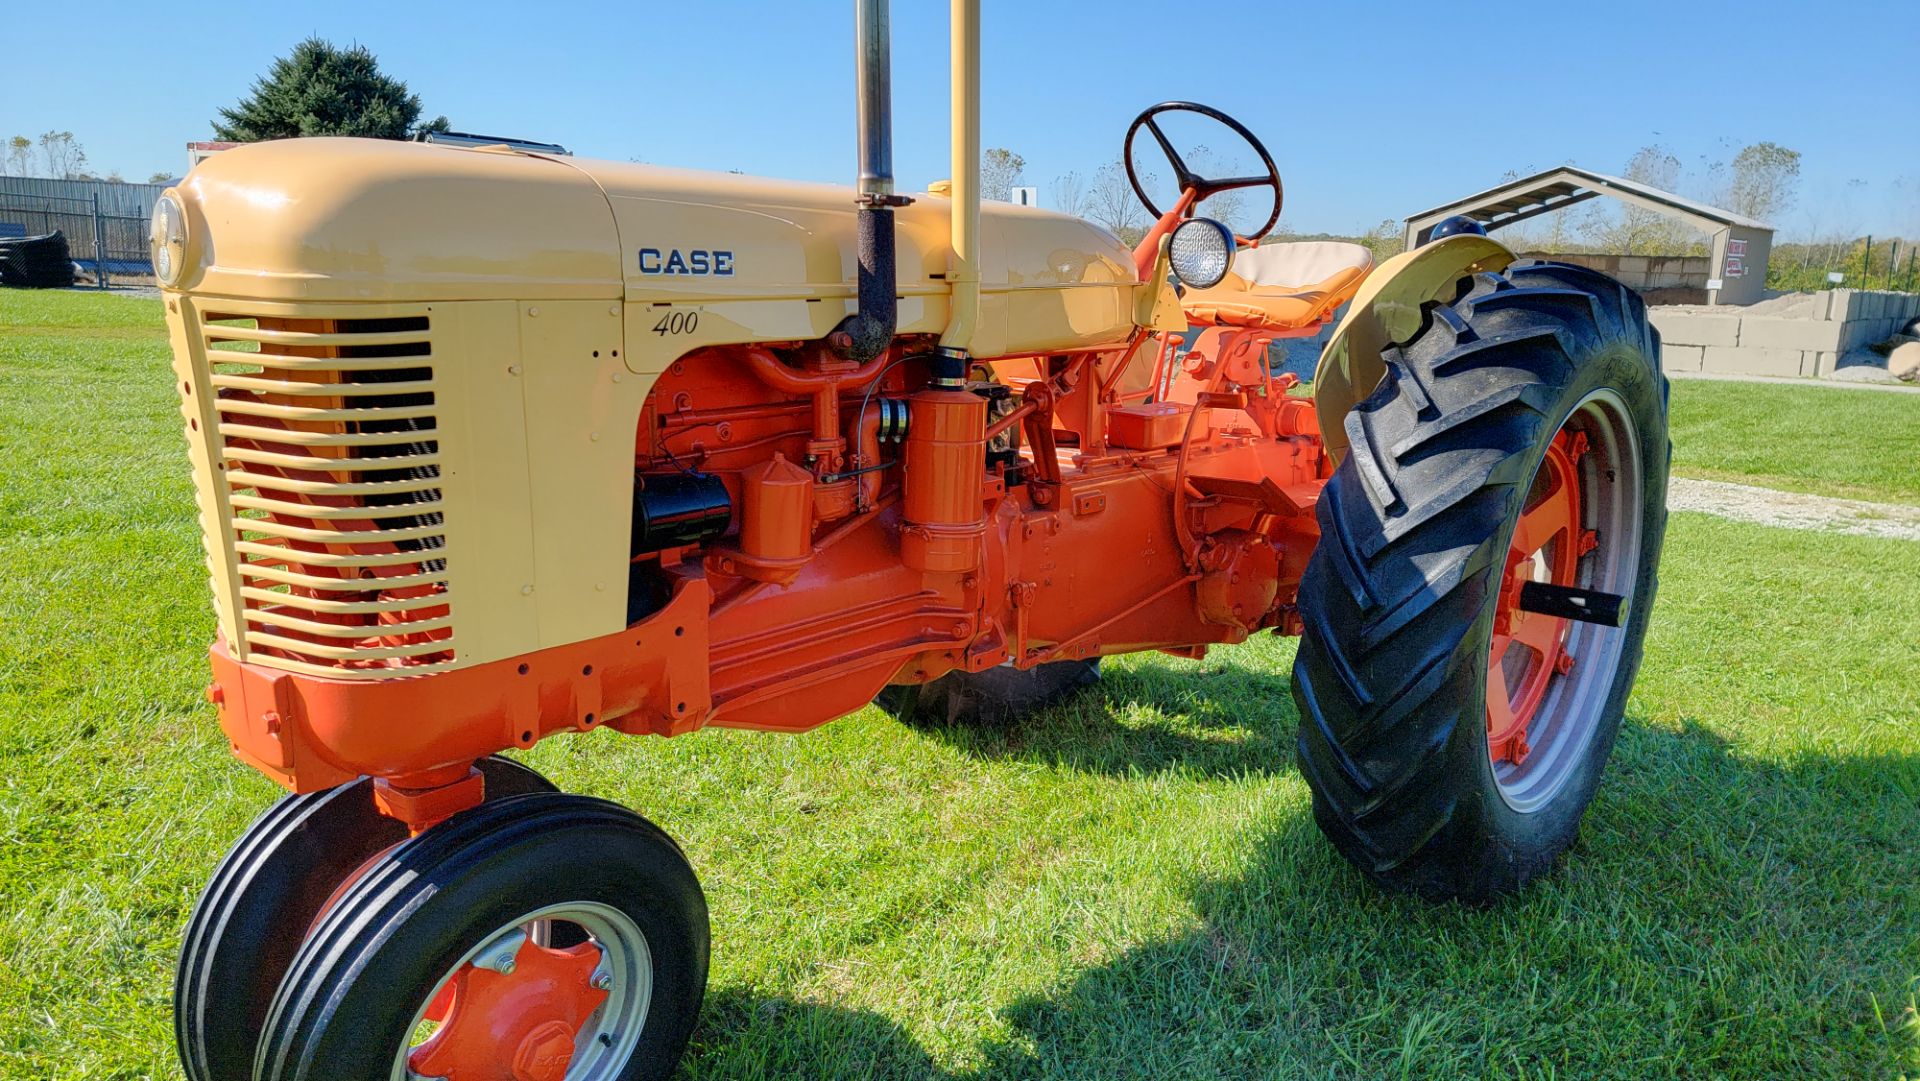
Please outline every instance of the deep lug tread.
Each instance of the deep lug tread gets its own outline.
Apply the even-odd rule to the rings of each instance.
[[[1434,305],[1432,314],[1434,318],[1446,327],[1455,344],[1465,344],[1478,340],[1478,336],[1471,324],[1449,305]]]
[[[1485,673],[1494,599],[1510,522],[1517,516],[1547,437],[1591,384],[1614,387],[1631,401],[1641,438],[1649,508],[1643,515],[1642,583],[1620,668],[1627,683],[1636,669],[1663,523],[1666,382],[1658,370],[1657,340],[1638,297],[1604,274],[1563,264],[1535,263],[1472,276],[1452,303],[1431,306],[1417,336],[1385,354],[1388,376],[1343,422],[1352,447],[1317,504],[1322,536],[1298,590],[1305,631],[1295,662],[1294,692],[1301,716],[1297,758],[1314,794],[1315,819],[1340,851],[1377,883],[1434,898],[1487,902],[1547,868],[1568,843],[1592,787],[1538,836],[1506,833],[1486,801]],[[1595,744],[1593,772],[1604,760],[1606,745]],[[1625,705],[1624,683],[1610,700]]]
[[[1465,407],[1416,428],[1389,448],[1390,453],[1405,466],[1420,459],[1415,453],[1453,433],[1458,433],[1462,439],[1471,438],[1471,433],[1459,433],[1460,428],[1485,420],[1494,424],[1508,418],[1488,416],[1497,412],[1530,413],[1543,419],[1546,406],[1544,388],[1537,384],[1516,384],[1501,389]],[[1447,441],[1456,444],[1460,439]]]
[[[1401,391],[1412,405],[1417,416],[1423,418],[1430,418],[1436,416],[1438,412],[1430,396],[1410,366],[1400,362],[1388,361],[1388,368]]]
[[[1365,491],[1376,507],[1389,514],[1404,509],[1405,504],[1389,479],[1387,471],[1373,448],[1374,443],[1366,426],[1367,414],[1357,408],[1346,417],[1345,432],[1349,441],[1348,458],[1364,484]]]
[[[1447,352],[1442,360],[1431,367],[1435,376],[1452,375],[1490,364],[1493,357],[1505,363],[1511,365],[1518,359],[1511,346],[1533,342],[1550,342],[1564,353],[1566,344],[1560,340],[1562,332],[1558,327],[1546,326],[1519,332],[1482,337],[1464,346]]]

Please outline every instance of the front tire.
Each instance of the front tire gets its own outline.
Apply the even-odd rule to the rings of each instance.
[[[1294,695],[1300,709],[1299,760],[1311,787],[1316,821],[1338,850],[1375,883],[1438,900],[1489,901],[1548,869],[1571,843],[1609,755],[1640,660],[1664,531],[1667,466],[1666,384],[1641,299],[1611,279],[1580,267],[1535,263],[1475,277],[1454,303],[1431,305],[1424,328],[1407,345],[1387,350],[1384,382],[1345,421],[1352,448],[1319,499],[1320,541],[1299,588],[1305,627],[1294,670]],[[1627,598],[1623,627],[1555,620],[1518,610],[1515,598],[1527,580],[1591,589]]]
[[[656,826],[626,809],[596,798],[534,793],[495,802],[458,814],[381,856],[343,895],[303,944],[272,1004],[253,1068],[255,1081],[410,1080],[418,1076],[467,1081],[504,1075],[579,1081],[651,1081],[668,1077],[686,1046],[705,990],[709,945],[707,908],[694,874],[677,846]]]
[[[231,1081],[249,1076],[269,1005],[298,948],[303,933],[317,920],[340,885],[369,861],[407,838],[406,825],[380,814],[373,801],[373,781],[364,778],[327,790],[281,798],[250,826],[216,870],[189,919],[176,971],[175,992],[176,1048],[189,1081]],[[485,778],[487,800],[557,789],[536,771],[499,755],[475,763]]]

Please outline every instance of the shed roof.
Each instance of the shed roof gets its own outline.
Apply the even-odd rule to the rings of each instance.
[[[1409,234],[1415,234],[1453,215],[1466,215],[1492,229],[1560,209],[1602,195],[1661,211],[1710,232],[1729,226],[1771,231],[1769,224],[1639,182],[1570,166],[1562,166],[1506,183],[1408,217]]]

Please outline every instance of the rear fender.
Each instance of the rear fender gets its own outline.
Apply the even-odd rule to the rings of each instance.
[[[1452,300],[1458,279],[1477,273],[1504,269],[1516,258],[1505,246],[1482,235],[1458,234],[1391,257],[1367,278],[1326,346],[1313,377],[1315,409],[1327,451],[1337,464],[1348,447],[1343,421],[1348,412],[1377,388],[1385,371],[1381,353],[1387,348],[1410,341],[1421,329],[1424,307],[1428,302]]]

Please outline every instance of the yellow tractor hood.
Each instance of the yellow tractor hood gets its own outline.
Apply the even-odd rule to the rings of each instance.
[[[189,267],[178,288],[204,294],[293,301],[541,299],[623,299],[636,303],[797,302],[837,308],[853,299],[857,264],[853,188],[515,152],[357,139],[315,138],[246,145],[204,160],[177,189],[189,218]],[[1022,320],[1031,316],[1051,325],[1041,349],[1111,341],[1131,332],[1132,295],[1139,286],[1128,250],[1110,231],[1055,212],[990,202],[982,209],[982,333],[1004,349],[1020,346]],[[895,214],[903,333],[938,332],[945,316],[949,254],[948,199],[922,193]]]
[[[251,144],[217,154],[200,163],[177,188],[188,217],[188,267],[177,288],[194,293],[272,300],[302,301],[614,298],[620,294],[621,253],[606,199],[591,179],[560,161],[516,153],[362,139],[310,138]]]

